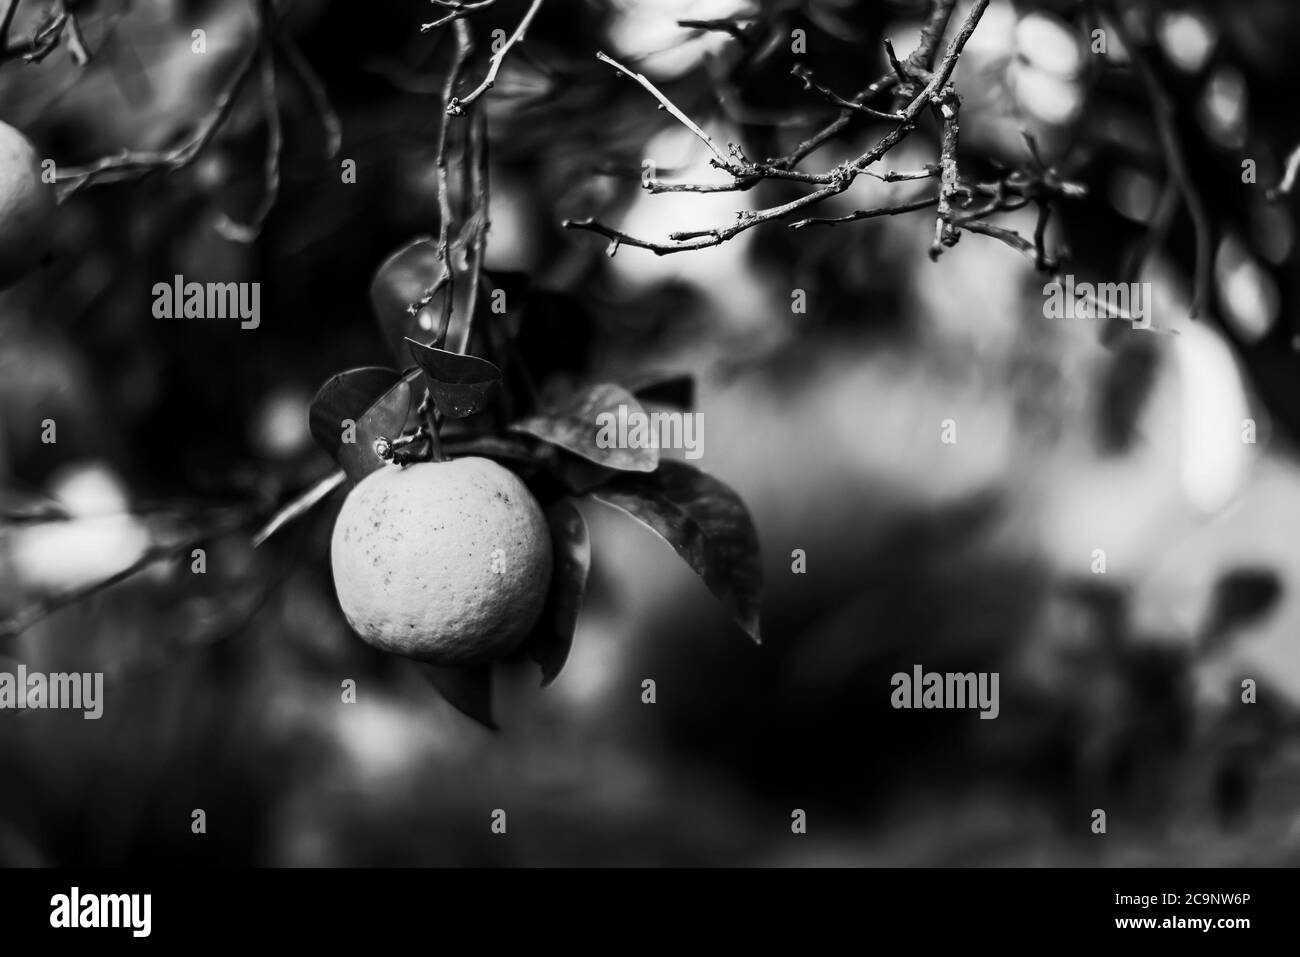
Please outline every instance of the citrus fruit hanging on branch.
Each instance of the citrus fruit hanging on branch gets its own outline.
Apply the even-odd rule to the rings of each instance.
[[[366,642],[380,649],[440,665],[465,666],[499,659],[517,647],[536,623],[551,585],[552,547],[546,519],[538,503],[517,475],[486,458],[470,457],[449,461],[420,463],[405,467],[387,466],[366,476],[347,496],[334,527],[331,551],[333,573],[339,602],[349,623]]]
[[[0,289],[10,286],[33,270],[50,249],[56,203],[53,187],[41,181],[40,160],[34,146],[19,130],[0,121]]]

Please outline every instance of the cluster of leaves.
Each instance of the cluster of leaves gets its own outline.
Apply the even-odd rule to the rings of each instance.
[[[688,375],[653,376],[629,387],[606,382],[585,382],[566,374],[551,375],[538,391],[535,377],[553,370],[529,368],[519,344],[534,298],[525,288],[512,312],[498,312],[486,305],[489,296],[477,297],[475,333],[469,341],[498,361],[440,348],[446,329],[433,333],[430,308],[412,308],[435,283],[442,265],[434,240],[418,239],[382,264],[371,286],[371,302],[384,336],[403,368],[361,367],[338,372],[321,387],[310,408],[311,433],[343,470],[349,487],[394,459],[390,448],[406,445],[429,428],[438,432],[434,445],[448,458],[480,455],[516,472],[534,493],[547,515],[554,547],[553,583],[540,619],[519,650],[540,666],[544,686],[557,678],[568,657],[590,567],[591,547],[585,521],[574,500],[585,496],[622,510],[660,536],[690,565],[748,635],[758,642],[761,569],[756,529],[740,496],[721,481],[683,462],[661,457],[658,448],[603,448],[595,441],[600,414],[644,413],[644,403],[689,410],[694,404],[694,382]],[[491,666],[453,668],[420,665],[452,705],[491,728]],[[502,283],[526,287],[526,279],[511,275]]]

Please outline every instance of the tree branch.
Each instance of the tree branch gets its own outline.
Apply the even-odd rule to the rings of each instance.
[[[903,68],[908,72],[930,71],[933,67],[934,60],[950,21],[955,5],[955,0],[935,0],[931,7],[917,46],[909,56]]]
[[[532,0],[531,4],[515,30],[498,51],[493,54],[490,60],[488,72],[481,83],[464,98],[451,97],[447,102],[446,110],[449,115],[459,116],[482,95],[492,88],[505,57],[512,47],[522,42],[528,28],[542,4],[543,0]],[[463,21],[457,20],[458,25]]]
[[[748,47],[753,47],[753,41],[735,19],[680,19],[676,21],[679,27],[698,30],[704,32],[710,31],[727,33]]]
[[[718,160],[725,164],[729,164],[729,158],[698,125],[676,106],[644,75],[631,70],[602,52],[597,52],[596,57],[634,80],[659,101],[660,105],[706,145]]]
[[[267,524],[260,529],[252,539],[252,547],[257,548],[283,527],[306,513],[346,481],[346,473],[339,468],[322,479],[297,496],[279,510]]]
[[[790,229],[797,230],[812,225],[833,225],[865,219],[896,215],[935,206],[940,202],[939,197],[934,196],[890,207],[883,207],[867,210],[859,210],[843,216],[828,218],[808,218],[789,224]]]
[[[60,198],[65,199],[99,181],[117,181],[142,177],[159,169],[180,170],[192,163],[214,137],[231,112],[240,92],[252,73],[259,59],[259,50],[255,47],[245,58],[227,83],[191,139],[173,149],[162,151],[124,151],[83,166],[60,167],[56,175],[56,182],[70,182],[71,186],[63,191]]]
[[[1121,17],[1111,18],[1121,42],[1131,54],[1131,61],[1154,109],[1156,128],[1170,178],[1177,185],[1192,220],[1195,248],[1195,258],[1192,301],[1189,310],[1190,318],[1196,318],[1201,308],[1208,304],[1212,268],[1211,259],[1212,229],[1208,215],[1194,184],[1175,125],[1173,104],[1150,64]]]
[[[941,183],[934,239],[929,252],[931,260],[937,260],[945,248],[953,247],[960,239],[960,232],[953,220],[953,199],[959,190],[959,175],[957,159],[959,97],[950,92],[936,107],[942,125],[940,159]]]
[[[975,0],[961,28],[951,41],[941,64],[930,76],[924,88],[908,105],[899,117],[897,125],[886,133],[876,144],[856,159],[824,173],[825,185],[813,192],[781,205],[757,211],[740,211],[736,223],[709,229],[671,233],[667,243],[640,239],[590,218],[563,221],[564,228],[595,232],[612,240],[607,252],[612,255],[624,244],[647,249],[659,255],[705,248],[718,245],[762,223],[774,221],[845,191],[866,168],[877,161],[911,133],[922,111],[931,106],[940,105],[954,94],[947,86],[960,55],[988,5],[989,0]],[[714,150],[716,157],[712,164],[731,173],[735,178],[764,178],[762,168],[753,164],[738,166],[722,156],[710,139],[674,107],[649,82],[641,78],[643,85]],[[941,5],[947,0],[935,0]]]
[[[479,2],[462,2],[462,0],[433,0],[437,5],[448,8],[452,11],[435,21],[422,24],[420,28],[421,32],[427,32],[466,16],[472,13],[492,6],[497,0],[479,0]]]
[[[805,90],[811,90],[817,92],[834,105],[872,117],[892,121],[897,121],[901,118],[899,114],[883,112],[854,101],[845,99],[827,87],[815,82],[812,70],[801,64],[797,64],[792,68],[791,73],[802,81]]]

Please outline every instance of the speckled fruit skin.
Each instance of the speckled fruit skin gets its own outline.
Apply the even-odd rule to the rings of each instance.
[[[365,477],[347,496],[334,527],[331,549],[333,574],[339,602],[349,623],[366,642],[382,650],[441,665],[464,666],[498,659],[518,646],[536,622],[546,598],[552,576],[552,548],[548,525],[538,502],[515,474],[488,459],[469,457],[445,462],[385,467]]]
[[[0,121],[0,288],[9,287],[32,271],[50,249],[56,205],[54,186],[41,181],[40,160],[33,146],[20,131]]]

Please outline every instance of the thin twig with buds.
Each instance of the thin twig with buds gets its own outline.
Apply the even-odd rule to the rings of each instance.
[[[264,172],[264,196],[249,226],[226,221],[224,227],[230,237],[247,241],[255,237],[277,197],[280,176],[279,157],[283,142],[283,121],[280,115],[275,70],[275,52],[281,52],[305,90],[324,128],[328,155],[336,155],[341,142],[341,125],[318,77],[274,19],[273,4],[266,0],[254,0],[256,33],[255,42],[226,82],[191,137],[176,146],[165,150],[124,150],[84,165],[58,167],[55,181],[61,184],[60,201],[97,184],[138,179],[159,171],[177,172],[192,164],[217,135],[231,115],[243,89],[256,69],[259,73],[268,140]]]
[[[590,218],[564,221],[565,228],[593,231],[612,240],[608,251],[612,256],[622,244],[644,248],[661,255],[716,246],[758,225],[781,219],[844,192],[868,167],[878,161],[914,130],[922,111],[950,103],[955,96],[948,84],[958,59],[988,5],[988,0],[976,0],[936,69],[931,72],[929,66],[952,11],[953,0],[936,0],[916,51],[899,67],[908,72],[909,83],[925,78],[925,84],[896,119],[896,124],[871,149],[852,161],[818,175],[805,174],[802,181],[819,184],[821,188],[784,204],[756,211],[748,210],[739,212],[735,223],[704,230],[671,233],[667,243],[638,238]],[[645,77],[629,73],[685,126],[708,145],[715,155],[710,164],[732,175],[735,188],[746,188],[758,180],[769,178],[766,170],[782,163],[750,164],[736,146],[730,147],[730,156],[724,155],[707,135]],[[875,90],[886,88],[882,78],[854,101]],[[626,73],[623,67],[601,54],[600,58]],[[820,144],[804,145],[809,152]],[[854,110],[844,110],[850,117]]]
[[[446,104],[446,110],[449,115],[459,116],[481,96],[494,86],[499,71],[506,56],[512,47],[523,42],[526,33],[534,17],[542,5],[543,0],[533,0],[528,9],[513,33],[491,57],[487,73],[478,86],[463,98],[451,97]],[[458,19],[456,23],[460,24],[464,22]]]
[[[719,161],[725,164],[729,164],[729,158],[714,142],[711,137],[682,111],[648,79],[644,75],[631,70],[603,52],[597,52],[596,57],[635,81],[655,97],[663,108],[705,144]]]
[[[478,2],[468,2],[468,0],[431,0],[436,5],[449,9],[451,12],[434,21],[422,24],[420,28],[421,32],[427,32],[493,5],[497,0],[478,0]]]

